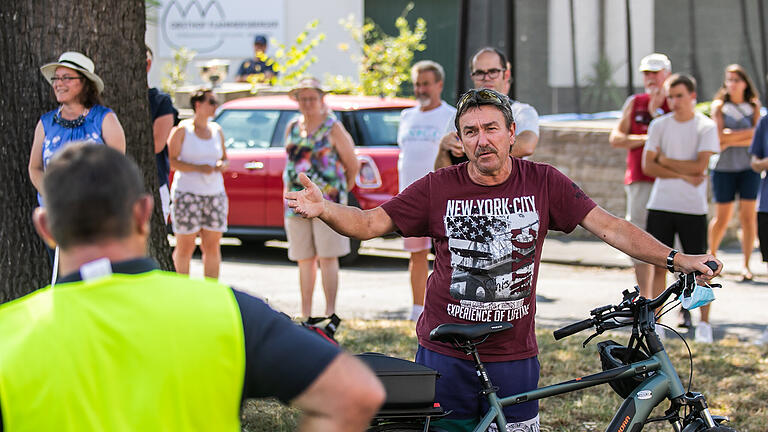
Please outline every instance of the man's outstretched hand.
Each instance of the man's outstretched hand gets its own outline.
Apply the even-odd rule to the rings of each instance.
[[[325,201],[320,190],[304,173],[300,173],[298,178],[305,189],[299,191],[285,192],[284,197],[288,206],[298,215],[308,218],[318,217],[323,213],[325,205]]]

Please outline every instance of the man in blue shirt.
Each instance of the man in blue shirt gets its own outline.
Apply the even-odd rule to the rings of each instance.
[[[755,130],[750,148],[751,158],[751,166],[754,171],[761,172],[768,170],[768,116],[764,116],[760,120]],[[762,177],[760,185],[759,202],[757,215],[758,231],[758,235],[762,257],[764,262],[768,262],[768,178]],[[763,345],[768,344],[768,328],[766,328],[761,336],[756,342],[756,344]]]
[[[170,202],[169,181],[170,169],[167,142],[170,133],[172,129],[178,122],[178,111],[174,108],[170,96],[157,88],[149,88],[148,92],[150,111],[153,127],[153,135],[154,147],[158,176],[159,193],[161,200],[161,206],[163,214],[163,221],[167,223],[170,212]],[[147,73],[149,73],[153,60],[153,52],[147,45]]]
[[[254,41],[254,57],[243,61],[238,70],[236,78],[236,82],[248,82],[249,77],[253,76],[259,82],[269,83],[273,77],[277,75],[273,68],[272,61],[266,57],[267,43],[267,38],[263,35],[256,35]]]

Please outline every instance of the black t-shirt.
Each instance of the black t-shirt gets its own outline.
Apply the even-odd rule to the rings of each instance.
[[[303,392],[327,367],[334,360],[341,350],[318,335],[292,322],[287,316],[272,309],[261,300],[243,292],[233,289],[240,311],[243,324],[245,348],[245,372],[242,399],[270,397],[275,397],[286,404]],[[148,258],[112,263],[112,273],[136,274],[158,269],[157,262]],[[58,284],[82,280],[79,271],[60,278]],[[4,430],[0,411],[0,432]]]
[[[169,114],[173,114],[174,118],[174,125],[178,124],[178,112],[173,106],[170,96],[156,88],[149,88],[148,93],[151,116],[153,124],[158,117]],[[160,186],[167,184],[170,173],[170,168],[167,144],[160,153],[156,153],[156,161],[158,172],[158,180]]]

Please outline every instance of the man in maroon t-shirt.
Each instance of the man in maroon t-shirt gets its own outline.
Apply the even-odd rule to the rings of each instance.
[[[628,97],[622,109],[622,117],[610,134],[609,141],[612,147],[627,149],[626,168],[624,182],[627,201],[626,219],[645,230],[648,212],[646,207],[654,179],[644,174],[641,167],[644,144],[647,139],[648,126],[653,119],[663,114],[670,112],[663,87],[664,82],[671,72],[671,62],[665,54],[654,53],[644,57],[641,61],[639,69],[643,76],[645,92]],[[635,274],[641,295],[647,298],[652,298],[652,266],[644,262],[633,259]]]
[[[613,246],[634,257],[656,265],[666,266],[669,259],[674,270],[688,272],[697,270],[710,277],[716,274],[703,264],[713,256],[679,254],[629,222],[611,215],[595,204],[575,183],[551,166],[509,157],[515,134],[514,121],[508,97],[492,90],[481,89],[468,92],[459,99],[455,124],[469,161],[428,174],[380,207],[365,211],[323,200],[320,190],[305,175],[300,178],[306,189],[284,194],[290,208],[303,217],[319,217],[336,231],[348,236],[367,240],[397,230],[406,236],[430,236],[434,240],[436,255],[433,272],[428,279],[425,308],[417,324],[419,348],[416,361],[438,370],[443,377],[438,381],[436,400],[452,411],[451,417],[456,423],[471,424],[480,416],[479,390],[472,361],[449,345],[428,340],[429,331],[441,323],[468,323],[506,321],[514,323],[512,330],[490,336],[478,351],[502,397],[538,386],[538,353],[534,331],[535,291],[543,241],[549,229],[568,232],[580,225]],[[521,430],[538,430],[538,404],[533,401],[505,408],[506,418]]]

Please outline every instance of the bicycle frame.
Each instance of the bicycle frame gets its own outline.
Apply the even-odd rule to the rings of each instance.
[[[644,424],[653,409],[665,399],[672,399],[682,396],[685,391],[682,383],[665,351],[661,350],[648,359],[598,373],[516,394],[500,399],[492,388],[486,393],[490,408],[475,428],[474,432],[484,432],[495,420],[499,426],[507,424],[502,408],[529,401],[541,399],[608,383],[613,380],[627,378],[653,371],[659,371],[642,382],[622,404],[606,430],[622,432],[634,430],[635,425]]]

